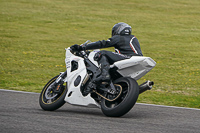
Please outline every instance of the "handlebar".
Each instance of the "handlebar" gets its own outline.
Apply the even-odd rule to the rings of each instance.
[[[88,40],[86,42],[80,45],[83,49],[82,51],[74,51],[71,49],[70,48],[71,53],[75,54],[75,55],[83,57],[88,57],[86,56],[90,53],[88,51],[87,53],[85,46],[86,48],[86,45],[92,41]]]
[[[88,56],[90,52],[85,50],[84,48],[82,51],[74,51],[71,49],[69,49],[71,53],[77,56],[83,57],[83,58]]]
[[[90,40],[88,40],[84,43],[80,45],[83,46],[84,46],[91,42]]]

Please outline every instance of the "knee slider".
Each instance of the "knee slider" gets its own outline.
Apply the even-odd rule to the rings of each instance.
[[[94,56],[94,60],[97,61],[99,61],[101,58],[101,54],[102,56],[101,52],[97,52]]]

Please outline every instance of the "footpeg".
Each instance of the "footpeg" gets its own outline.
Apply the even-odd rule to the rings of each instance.
[[[108,89],[108,91],[107,92],[114,95],[115,94],[117,94],[115,93],[117,92],[112,89]]]

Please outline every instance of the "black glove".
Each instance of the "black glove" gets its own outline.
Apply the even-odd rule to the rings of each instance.
[[[73,45],[69,48],[73,51],[78,51],[78,52],[82,50],[83,50],[82,46],[78,45],[79,44],[75,44]]]

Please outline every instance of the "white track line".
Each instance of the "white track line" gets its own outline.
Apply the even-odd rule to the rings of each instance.
[[[181,107],[173,106],[160,105],[150,104],[141,103],[137,103],[135,104],[149,106],[162,107],[169,108],[182,109],[192,110],[196,110],[200,111],[200,109],[194,108]]]
[[[150,106],[161,107],[169,108],[182,109],[192,110],[196,110],[200,111],[200,109],[194,108],[181,107],[173,106],[160,105],[152,104],[138,103],[135,104],[140,105]],[[14,90],[0,89],[0,91],[14,92],[18,93],[22,93],[35,94],[41,94],[39,93],[32,92],[18,91]]]
[[[31,94],[38,94],[40,93],[31,92],[21,91],[13,90],[1,89],[0,90],[1,91],[14,92],[20,93],[24,93],[28,94],[26,93]]]

